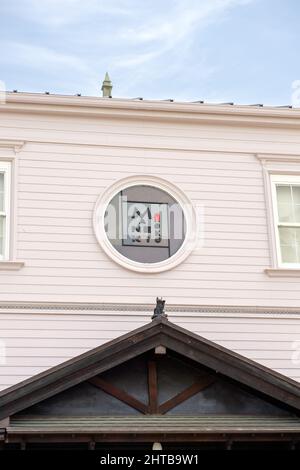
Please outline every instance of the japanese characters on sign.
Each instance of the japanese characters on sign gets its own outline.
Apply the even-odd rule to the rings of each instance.
[[[136,202],[128,201],[124,198],[122,202],[122,210],[123,246],[137,246],[160,247],[169,247],[169,240],[168,203],[162,203]]]

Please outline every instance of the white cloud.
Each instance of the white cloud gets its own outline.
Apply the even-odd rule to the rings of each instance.
[[[131,28],[121,31],[120,35],[123,40],[129,43],[141,45],[150,46],[150,51],[132,54],[118,61],[119,66],[124,67],[132,67],[150,61],[154,60],[167,53],[188,38],[195,32],[206,27],[211,23],[220,19],[220,15],[224,13],[234,6],[245,5],[253,0],[204,0],[200,1],[192,0],[176,0],[174,9],[165,13],[165,17],[157,17],[145,22],[139,28]]]
[[[160,14],[149,15],[138,27],[123,28],[119,33],[121,38],[128,47],[126,52],[121,55],[117,54],[112,61],[112,71],[116,71],[122,78],[118,91],[121,96],[129,96],[139,90],[143,89],[145,83],[149,83],[149,79],[161,83],[161,92],[156,92],[156,98],[160,97],[160,93],[165,94],[164,80],[168,83],[179,79],[181,83],[180,89],[176,93],[176,99],[192,99],[189,86],[190,82],[184,80],[185,73],[199,84],[209,79],[212,75],[217,73],[218,68],[206,53],[204,46],[199,45],[201,38],[201,32],[211,24],[222,20],[231,9],[249,3],[254,0],[177,0],[171,4],[175,6]],[[195,44],[201,51],[201,56],[195,55]]]
[[[24,66],[28,66],[39,69],[44,68],[44,70],[50,70],[64,68],[62,69],[70,68],[82,72],[88,72],[89,68],[82,59],[74,55],[61,53],[46,47],[39,46],[14,42],[1,43],[7,53],[1,57],[2,63],[13,63],[18,64],[21,62]]]
[[[161,15],[136,29],[129,30],[124,35],[125,39],[131,40],[136,42],[139,41],[145,42],[156,41],[178,42],[191,33],[197,28],[203,28],[220,17],[220,14],[235,6],[245,4],[245,0],[203,0],[199,1],[191,0],[177,0],[174,4],[173,10],[166,12],[164,19]],[[251,0],[247,0],[249,3]]]
[[[116,59],[116,67],[119,68],[121,67],[130,68],[142,65],[157,58],[165,52],[164,50],[157,50],[152,52],[146,53],[141,53],[127,57],[123,58],[121,57]]]
[[[51,28],[58,28],[74,24],[78,24],[82,21],[88,18],[92,18],[96,15],[122,15],[126,16],[130,14],[130,10],[126,6],[126,0],[115,0],[111,1],[103,0],[14,0],[10,8],[14,10],[14,12],[31,21],[45,26]]]

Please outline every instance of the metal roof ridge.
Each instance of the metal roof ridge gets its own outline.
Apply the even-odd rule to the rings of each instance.
[[[222,102],[211,102],[202,100],[188,101],[172,99],[149,98],[145,98],[140,96],[131,98],[127,97],[113,97],[89,95],[84,95],[81,93],[70,94],[58,93],[52,93],[48,91],[44,92],[35,92],[19,91],[15,89],[5,93],[10,94],[42,96],[68,98],[77,98],[96,99],[100,101],[118,101],[127,102],[134,101],[138,102],[140,101],[148,103],[173,103],[185,105],[203,105],[215,107],[219,106],[226,107],[244,107],[242,108],[252,107],[274,109],[285,109],[289,110],[298,108],[290,104],[279,104],[271,105],[273,104],[253,103],[248,104],[246,103]]]

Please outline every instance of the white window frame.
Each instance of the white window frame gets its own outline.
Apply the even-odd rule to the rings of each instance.
[[[273,215],[275,234],[276,255],[277,259],[277,264],[279,268],[289,268],[300,269],[300,263],[291,263],[283,262],[282,259],[279,232],[279,226],[296,227],[300,227],[300,223],[285,223],[279,222],[277,196],[276,186],[280,184],[295,185],[300,185],[300,175],[282,174],[271,174],[271,190],[273,211]]]
[[[10,237],[11,215],[11,162],[0,161],[0,173],[4,173],[4,204],[3,211],[0,211],[0,216],[4,217],[5,221],[5,226],[3,248],[3,253],[0,252],[0,261],[4,261],[9,260],[10,252]]]
[[[109,257],[123,267],[141,273],[157,273],[172,269],[185,260],[194,249],[198,241],[199,234],[197,229],[200,225],[198,221],[198,214],[190,200],[184,192],[167,180],[155,176],[147,175],[133,175],[116,182],[110,186],[99,196],[94,209],[93,221],[94,233],[100,245]],[[166,192],[176,200],[182,207],[186,223],[186,235],[183,243],[176,253],[169,258],[163,261],[154,263],[143,263],[134,261],[126,257],[120,253],[113,247],[106,234],[104,220],[107,207],[112,198],[121,191],[131,186],[137,186],[140,185],[147,185],[155,187]]]

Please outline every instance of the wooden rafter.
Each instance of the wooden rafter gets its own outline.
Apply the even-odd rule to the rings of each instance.
[[[119,400],[144,414],[165,414],[171,409],[182,403],[199,392],[203,390],[215,382],[215,377],[208,375],[202,376],[200,380],[165,402],[159,406],[158,401],[157,364],[155,360],[149,360],[147,364],[148,370],[148,395],[149,399],[148,406],[138,400],[123,390],[110,383],[98,376],[90,379],[88,382]]]
[[[157,368],[156,363],[153,359],[148,362],[148,385],[149,401],[149,405],[148,410],[149,414],[154,414],[158,413],[158,396],[157,375]]]
[[[141,412],[141,413],[146,414],[149,408],[144,404],[124,391],[115,386],[99,377],[93,377],[88,381],[93,385],[99,388],[112,396],[134,408]]]
[[[199,392],[203,390],[215,382],[215,378],[211,376],[205,376],[207,377],[202,377],[200,382],[195,383],[159,406],[158,411],[161,415],[169,411],[169,410],[182,403]]]

